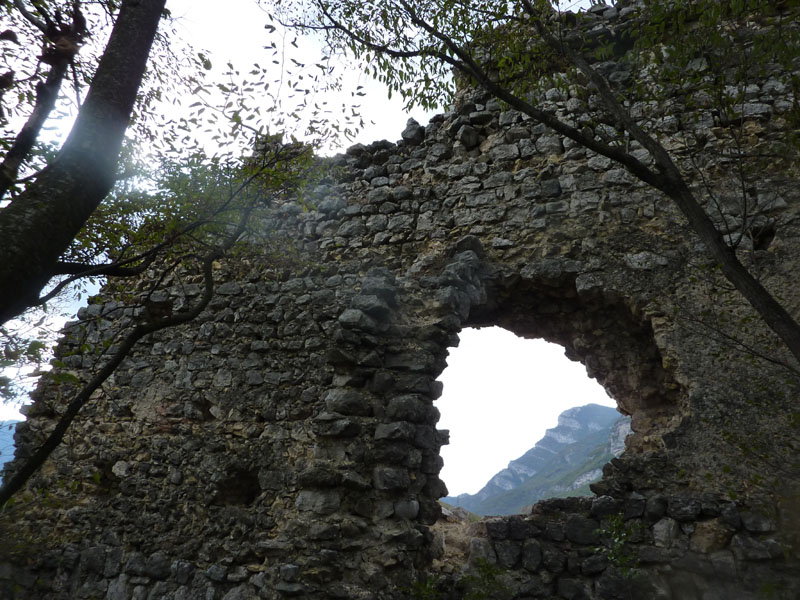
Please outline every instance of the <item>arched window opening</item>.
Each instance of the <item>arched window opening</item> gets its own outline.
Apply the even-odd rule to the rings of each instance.
[[[443,396],[435,403],[441,414],[439,428],[450,430],[450,444],[440,450],[445,465],[440,475],[450,491],[443,502],[464,508],[478,515],[516,514],[543,498],[589,494],[589,484],[600,478],[603,464],[624,450],[624,439],[630,431],[629,420],[616,411],[616,403],[597,382],[588,377],[584,366],[565,357],[563,347],[540,340],[523,339],[500,327],[463,329],[459,346],[451,349],[447,367],[440,377],[444,385]]]

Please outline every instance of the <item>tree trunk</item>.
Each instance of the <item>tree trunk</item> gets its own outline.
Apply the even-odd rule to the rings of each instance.
[[[66,250],[81,228],[113,186],[120,149],[166,0],[124,0],[116,23],[76,122],[58,156],[20,196],[0,213],[0,324],[16,316],[35,303],[42,289],[51,277],[55,263]]]

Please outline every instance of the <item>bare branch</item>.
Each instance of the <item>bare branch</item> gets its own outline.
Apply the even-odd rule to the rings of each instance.
[[[125,337],[117,350],[89,382],[84,385],[60,417],[55,427],[44,442],[0,488],[0,507],[4,506],[13,495],[23,487],[28,480],[44,463],[50,455],[59,445],[69,427],[80,411],[90,400],[93,394],[117,368],[128,355],[138,341],[150,334],[160,330],[180,325],[192,321],[207,307],[214,294],[213,263],[224,255],[240,237],[245,230],[250,215],[255,207],[252,205],[244,210],[237,226],[220,246],[214,248],[202,258],[202,270],[204,281],[204,291],[202,296],[190,310],[139,324]]]

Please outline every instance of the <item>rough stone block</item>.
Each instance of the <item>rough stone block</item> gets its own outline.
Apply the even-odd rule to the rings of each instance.
[[[542,545],[542,561],[545,568],[552,573],[557,574],[565,571],[566,557],[559,548],[549,545]]]
[[[565,201],[558,201],[556,202],[548,202],[545,206],[545,210],[546,214],[557,214],[569,212],[570,206],[569,202]]]
[[[362,311],[368,315],[380,321],[388,320],[391,315],[393,310],[389,304],[382,298],[376,295],[368,294],[362,294],[353,298],[352,307]]]
[[[170,566],[170,572],[175,581],[182,585],[188,583],[194,570],[193,565],[187,561],[178,559],[172,562]]]
[[[770,532],[775,530],[775,525],[773,521],[765,515],[756,511],[747,511],[740,514],[742,524],[747,531],[755,533],[763,533]]]
[[[323,413],[316,418],[314,422],[314,430],[316,434],[325,437],[356,437],[361,431],[361,425],[357,422],[348,418],[333,418],[333,415]]]
[[[574,579],[561,577],[558,581],[557,588],[559,597],[569,600],[588,600],[590,596],[585,583],[577,579]]]
[[[337,413],[344,415],[371,416],[372,412],[371,402],[364,394],[358,391],[350,389],[333,389],[328,392],[325,398],[325,403],[328,410]]]
[[[418,500],[406,500],[402,501],[394,502],[394,514],[401,518],[408,519],[415,519],[419,513],[420,506]]]
[[[773,110],[770,105],[765,103],[751,102],[747,102],[742,107],[742,116],[746,118],[750,117],[763,118],[768,118]]]
[[[278,582],[275,586],[275,590],[286,596],[293,597],[301,596],[305,595],[307,589],[306,586],[301,583]]]
[[[735,558],[733,554],[730,550],[721,550],[723,551],[713,552],[709,557],[714,572],[720,575],[728,577],[735,577],[737,574],[737,567]]]
[[[322,515],[332,514],[339,509],[340,501],[340,496],[338,492],[334,490],[325,490],[321,491],[315,490],[302,490],[298,495],[295,502],[296,508],[301,511],[311,512]]]
[[[668,500],[665,496],[657,495],[653,495],[647,499],[645,507],[645,518],[651,521],[655,521],[661,518],[667,512]]]
[[[393,467],[376,467],[373,472],[373,483],[375,488],[379,490],[407,489],[410,484],[410,478],[407,470]]]
[[[624,258],[626,264],[631,268],[637,270],[650,270],[668,265],[668,261],[666,257],[658,255],[648,251],[644,251],[638,253],[626,254]]]
[[[485,520],[485,524],[487,532],[490,538],[494,540],[504,540],[508,538],[509,532],[509,525],[507,519],[503,517],[496,517]]]
[[[622,506],[622,502],[619,500],[610,496],[599,496],[592,501],[591,510],[591,515],[595,517],[602,517],[620,513]]]
[[[216,293],[223,295],[238,295],[242,293],[242,286],[235,282],[226,282],[216,287]]]
[[[567,520],[565,532],[567,539],[575,543],[585,545],[593,545],[599,543],[600,537],[599,531],[600,527],[598,521],[578,515],[573,515]]]
[[[524,127],[510,127],[505,133],[505,141],[510,144],[518,141],[524,139],[530,138],[530,130]]]
[[[518,516],[507,517],[508,529],[508,539],[523,540],[536,536],[540,534],[540,530],[531,520]]]
[[[556,522],[550,522],[546,524],[544,534],[547,539],[558,542],[565,540],[565,528],[564,524]]]
[[[163,580],[167,579],[170,575],[171,571],[171,563],[167,555],[162,552],[156,552],[147,558],[145,565],[145,575],[154,579]]]
[[[425,128],[420,125],[415,119],[411,118],[407,121],[405,129],[401,133],[402,140],[411,145],[418,145],[422,143],[425,138]]]
[[[452,155],[452,151],[451,146],[440,143],[436,143],[430,147],[427,154],[428,160],[435,163],[444,160],[449,159]]]
[[[400,208],[399,204],[392,202],[382,202],[379,206],[379,210],[381,214],[388,215],[397,212]]]
[[[490,150],[489,154],[492,160],[496,162],[510,161],[519,158],[520,155],[519,148],[516,144],[502,144],[495,147]]]
[[[592,576],[596,575],[604,571],[608,564],[608,559],[603,554],[594,554],[583,560],[581,563],[580,569],[582,574]]]
[[[497,564],[497,557],[493,547],[489,541],[483,538],[473,538],[470,540],[469,553],[469,563],[472,565],[476,565],[483,561],[485,561],[491,564]]]
[[[142,576],[146,575],[145,557],[140,552],[133,552],[127,559],[123,569],[124,573],[134,576]]]
[[[681,534],[681,531],[677,521],[668,517],[664,517],[652,526],[654,544],[658,547],[665,548],[670,548],[675,542]]]
[[[375,440],[414,440],[417,432],[415,426],[411,423],[403,421],[388,423],[381,423],[376,428],[374,436]]]
[[[486,110],[478,111],[474,111],[469,114],[469,120],[473,125],[482,126],[486,125],[490,123],[494,117],[494,114],[491,112]]]
[[[707,521],[698,522],[695,527],[690,539],[690,549],[696,552],[707,554],[725,548],[732,537],[733,531],[717,519],[712,519]]]
[[[401,170],[403,173],[407,173],[423,167],[423,163],[422,160],[415,158],[411,158],[401,163]]]
[[[732,551],[736,558],[740,560],[757,561],[767,560],[771,558],[771,553],[769,547],[764,543],[746,534],[737,534],[732,537],[730,545]]]
[[[534,572],[539,569],[542,562],[542,551],[541,544],[535,540],[527,540],[523,543],[522,550],[522,567],[528,571]]]
[[[433,365],[434,361],[434,357],[430,353],[422,351],[408,352],[393,353],[386,356],[385,361],[386,367],[396,369],[412,371],[429,371]]]
[[[341,325],[350,329],[360,330],[369,333],[378,333],[384,330],[386,326],[371,317],[364,312],[360,310],[352,308],[348,308],[340,315],[338,320]]]
[[[512,110],[507,110],[500,113],[499,118],[499,126],[504,127],[510,125],[514,123],[520,119],[521,115],[518,111]]]
[[[535,142],[536,148],[539,153],[547,155],[556,154],[563,154],[564,149],[561,137],[556,135],[540,135]]]
[[[678,521],[691,521],[697,519],[700,515],[702,508],[702,503],[696,498],[681,496],[670,496],[667,511],[668,516]]]
[[[633,492],[625,499],[623,517],[625,519],[638,518],[644,515],[646,504],[646,499],[643,495]]]
[[[414,217],[411,215],[406,215],[404,214],[391,217],[387,224],[387,230],[391,232],[398,232],[409,231],[413,228],[414,222]]]
[[[80,567],[83,572],[90,573],[99,574],[103,573],[106,559],[106,553],[104,548],[100,547],[91,547],[82,551],[80,557]]]
[[[516,541],[506,540],[494,542],[494,547],[497,558],[497,563],[499,567],[507,569],[512,569],[516,567],[522,553],[521,543]]]
[[[422,400],[420,396],[416,395],[403,395],[391,399],[386,409],[386,415],[390,418],[399,421],[408,421],[414,423],[422,423],[426,421],[430,413],[428,404]]]
[[[733,529],[739,529],[742,525],[741,517],[735,503],[731,502],[722,505],[720,509],[720,520]]]
[[[106,600],[128,600],[131,596],[132,589],[129,586],[129,575],[122,574],[110,582],[108,588],[106,596]]]

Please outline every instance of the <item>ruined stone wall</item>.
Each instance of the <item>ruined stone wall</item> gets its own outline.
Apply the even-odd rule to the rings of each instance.
[[[488,517],[472,524],[450,513],[434,527],[439,551],[426,584],[443,599],[462,598],[465,594],[491,588],[490,598],[647,599],[748,599],[796,596],[796,576],[792,562],[782,560],[786,551],[778,540],[776,521],[757,510],[743,510],[734,502],[707,494],[688,493],[643,495],[632,491],[623,497],[607,496],[546,500],[536,504],[531,515]]]
[[[790,443],[796,436],[797,381],[778,362],[788,357],[736,294],[729,291],[670,201],[607,161],[475,92],[425,127],[410,122],[400,142],[354,146],[334,160],[337,174],[308,192],[311,207],[284,204],[262,228],[273,259],[261,261],[258,247],[237,262],[219,264],[217,295],[198,322],[155,334],[138,348],[83,411],[63,443],[13,508],[1,516],[0,596],[11,598],[391,598],[406,595],[416,576],[447,555],[446,535],[432,530],[446,486],[438,477],[447,432],[436,431],[439,375],[462,327],[499,325],[525,337],[539,337],[562,344],[633,418],[627,453],[609,464],[596,490],[604,499],[543,504],[532,515],[490,520],[474,531],[473,556],[498,565],[513,597],[627,598],[618,560],[609,556],[610,515],[619,515],[637,569],[653,582],[638,598],[755,598],[767,587],[777,598],[790,598],[800,586],[792,525],[797,519]],[[800,307],[796,277],[800,243],[800,195],[795,166],[766,170],[748,192],[766,237],[752,236],[742,241],[741,255],[796,316]],[[782,81],[768,78],[749,89],[742,122],[722,127],[705,108],[688,120],[679,101],[632,108],[657,122],[660,139],[681,161],[693,155],[687,139],[704,138],[705,150],[726,148],[733,126],[776,148],[791,132],[792,99]],[[96,345],[138,314],[112,298],[84,309],[57,351],[69,371],[86,378],[95,360],[77,346],[78,331]],[[44,384],[17,435],[19,458],[31,452],[54,423],[69,396],[69,383]],[[708,210],[735,237],[743,215],[728,193],[737,185],[728,157],[712,152],[704,168],[718,175],[711,184],[725,202]],[[588,125],[595,101],[588,89],[542,89],[547,108]],[[176,310],[201,291],[198,285],[170,289]],[[442,592],[459,598],[465,583],[448,571]],[[605,74],[624,80],[624,63],[604,63]]]

